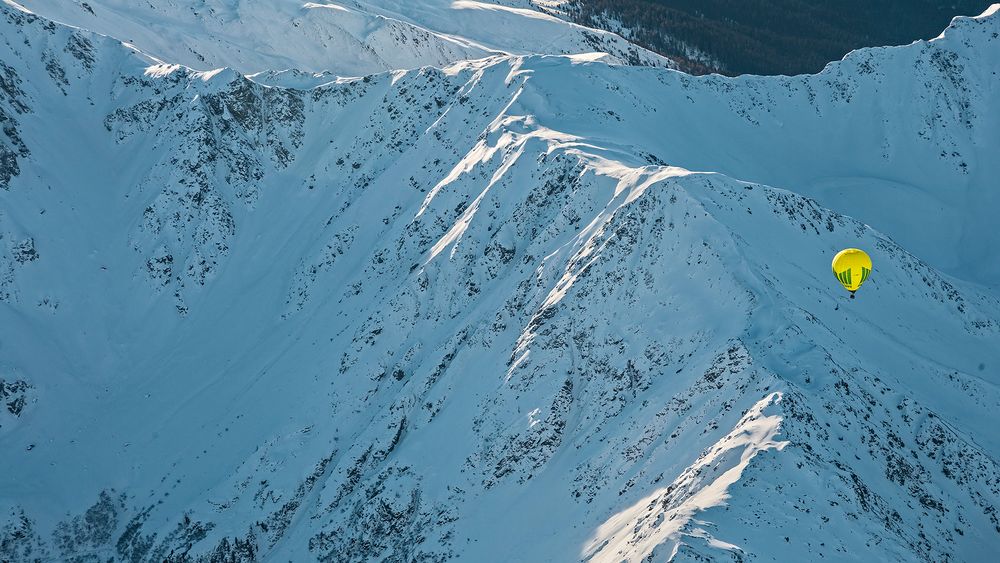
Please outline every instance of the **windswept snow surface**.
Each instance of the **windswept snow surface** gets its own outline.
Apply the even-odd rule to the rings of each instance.
[[[1000,406],[1000,265],[997,260],[1000,14],[956,19],[939,39],[903,47],[857,51],[815,76],[728,79],[616,64],[601,56],[501,56],[347,79],[304,71],[195,71],[167,59],[160,64],[113,39],[28,14],[5,0],[0,16],[0,560],[23,561],[447,561],[987,561],[1000,551],[1000,440],[994,416]],[[854,301],[848,299],[828,268],[834,252],[849,246],[865,248],[876,270]],[[152,8],[109,1],[90,3],[102,34],[145,18]],[[263,8],[264,2],[206,2],[210,6]],[[272,86],[285,79],[303,81],[294,89]],[[162,30],[185,29],[166,18]]]
[[[672,67],[670,60],[634,45],[615,34],[570,23],[532,8],[528,3],[457,0],[333,0],[313,3],[295,0],[18,0],[22,6],[45,17],[123,40],[160,59],[198,69],[228,66],[247,74],[288,69],[345,76],[358,76],[387,70],[446,65],[463,59],[475,59],[497,54],[573,54],[604,51],[632,64]]]

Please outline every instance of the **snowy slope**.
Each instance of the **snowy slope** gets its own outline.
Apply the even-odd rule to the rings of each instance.
[[[1000,14],[959,19],[935,42],[856,52],[815,77],[726,79],[612,64],[603,56],[504,56],[335,81],[308,90],[268,87],[233,70],[202,72],[155,64],[116,41],[27,14],[7,4],[0,11],[0,276],[0,560],[214,560],[445,561],[835,560],[980,561],[1000,550],[1000,436],[992,430],[1000,396],[1000,304],[995,256],[997,108]],[[866,248],[875,262],[874,276],[851,302],[828,270],[832,254],[846,246]]]
[[[608,32],[579,26],[533,9],[529,3],[462,0],[359,0],[308,2],[300,0],[58,0],[25,0],[19,4],[47,18],[121,39],[165,61],[203,70],[225,66],[247,73],[292,69],[308,72],[327,72],[344,76],[357,76],[388,70],[432,65],[441,66],[460,60],[481,58],[494,54],[572,54],[602,51],[636,65],[671,66],[670,61]]]

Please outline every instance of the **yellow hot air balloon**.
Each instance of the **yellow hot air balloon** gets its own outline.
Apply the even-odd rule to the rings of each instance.
[[[851,299],[855,297],[854,293],[870,276],[872,269],[872,262],[869,256],[864,251],[854,248],[849,248],[841,251],[834,257],[832,264],[833,271],[840,282],[850,293]]]

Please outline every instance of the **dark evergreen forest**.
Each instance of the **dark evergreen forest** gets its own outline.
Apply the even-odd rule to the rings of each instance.
[[[904,44],[937,36],[955,15],[977,15],[991,4],[989,0],[576,0],[569,7],[570,16],[582,24],[616,31],[615,20],[634,32],[630,38],[636,43],[676,60],[684,70],[698,74],[713,72],[725,74],[793,74],[818,72],[826,64],[859,47]],[[684,46],[691,46],[709,55],[708,61],[693,58]]]

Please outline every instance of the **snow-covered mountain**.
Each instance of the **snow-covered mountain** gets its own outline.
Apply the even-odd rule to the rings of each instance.
[[[538,10],[528,1],[428,0],[346,0],[311,2],[289,0],[23,0],[19,4],[47,18],[121,39],[164,61],[202,70],[228,66],[246,74],[290,69],[307,73],[330,73],[343,76],[357,76],[389,70],[425,66],[443,66],[460,60],[475,59],[497,54],[573,54],[598,50],[635,64],[672,67],[670,60],[634,45],[615,34],[570,23]]]
[[[447,561],[833,560],[985,561],[1000,550],[1000,439],[993,416],[1000,403],[1000,236],[993,227],[998,201],[1000,4],[978,18],[959,18],[934,42],[858,51],[814,76],[726,79],[625,64],[600,54],[504,56],[338,79],[310,88],[278,88],[286,72],[244,77],[262,66],[198,72],[164,59],[169,53],[113,33],[117,25],[149,16],[139,3],[91,2],[97,34],[34,15],[5,0],[0,19],[0,560],[23,561]],[[852,302],[828,270],[834,252],[849,245],[865,248],[876,271]],[[271,3],[205,2],[198,5],[260,8]],[[441,31],[457,24],[449,13],[433,19]]]

